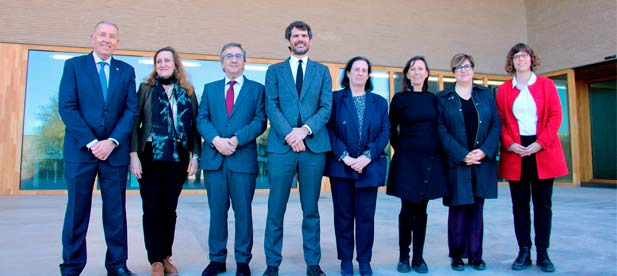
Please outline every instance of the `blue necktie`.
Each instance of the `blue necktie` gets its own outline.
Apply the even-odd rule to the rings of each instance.
[[[99,76],[101,83],[103,94],[103,96],[106,103],[107,97],[107,88],[108,90],[107,83],[107,78],[105,72],[105,65],[107,65],[107,63],[102,61],[97,63],[100,65]]]

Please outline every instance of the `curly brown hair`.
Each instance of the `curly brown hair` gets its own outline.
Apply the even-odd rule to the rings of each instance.
[[[179,85],[187,90],[187,95],[191,96],[194,92],[194,88],[192,84],[188,81],[186,72],[183,67],[182,60],[178,52],[174,48],[167,46],[156,51],[155,56],[154,54],[153,61],[154,65],[153,70],[145,80],[148,85],[153,86],[156,82],[157,73],[156,70],[156,59],[159,53],[164,51],[168,51],[172,53],[173,58],[175,66],[174,75]]]
[[[527,45],[523,43],[518,43],[512,47],[506,56],[505,70],[508,74],[513,75],[516,71],[513,62],[513,57],[517,52],[523,51],[529,54],[531,58],[531,68],[530,66],[531,71],[537,71],[541,63],[541,60],[539,56],[535,54],[533,50]]]

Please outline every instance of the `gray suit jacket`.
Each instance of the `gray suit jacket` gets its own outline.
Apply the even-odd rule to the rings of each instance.
[[[308,150],[315,153],[328,152],[331,148],[328,133],[325,126],[329,119],[332,105],[332,84],[329,69],[322,64],[308,60],[300,98],[298,96],[288,57],[285,61],[269,66],[266,75],[266,111],[271,125],[266,148],[267,152],[282,153],[288,152],[292,148],[285,141],[285,136],[296,126],[299,113],[303,124],[309,125],[313,133],[304,140]]]
[[[266,117],[264,109],[264,86],[244,77],[244,82],[232,110],[231,116],[228,117],[226,109],[224,91],[225,86],[224,79],[206,84],[202,95],[197,118],[197,127],[204,139],[204,144],[201,157],[200,168],[206,170],[219,170],[224,158],[231,171],[243,173],[258,173],[256,139],[266,128]],[[221,155],[211,143],[216,135],[224,138],[237,137],[239,144],[234,154],[227,156]]]

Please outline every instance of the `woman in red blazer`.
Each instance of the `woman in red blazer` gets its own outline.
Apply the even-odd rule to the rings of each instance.
[[[547,253],[550,237],[552,212],[551,205],[554,178],[568,174],[568,170],[558,133],[562,120],[562,108],[555,84],[550,79],[534,74],[541,62],[530,47],[521,42],[512,47],[506,57],[505,70],[514,77],[500,86],[496,98],[498,108],[502,121],[501,146],[499,168],[499,176],[508,180],[512,199],[515,232],[519,247],[519,253],[512,265],[512,270],[521,270],[531,265],[530,249],[532,244],[531,237],[530,199],[533,199],[535,240],[537,255],[537,264],[544,272],[551,272],[555,269]]]

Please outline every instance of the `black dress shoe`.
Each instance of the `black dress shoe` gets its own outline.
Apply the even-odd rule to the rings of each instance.
[[[456,271],[463,271],[464,269],[464,263],[462,259],[460,258],[452,258],[451,264],[451,268]]]
[[[407,273],[411,271],[410,263],[409,261],[409,257],[408,255],[405,257],[401,257],[397,265],[397,271],[400,273]]]
[[[119,269],[108,271],[108,276],[137,276],[137,275],[133,273],[127,268],[121,268]]]
[[[418,259],[420,260],[413,260],[411,264],[412,264],[412,269],[418,273],[425,274],[423,273],[428,273],[428,267],[426,263],[423,259],[423,258]]]
[[[307,267],[307,276],[325,276],[325,274],[322,269],[321,269],[319,265],[312,265]]]
[[[554,272],[555,268],[552,262],[548,256],[547,251],[538,249],[537,252],[537,265],[542,271],[547,272]]]
[[[204,276],[215,276],[221,273],[227,272],[226,271],[226,266],[225,264],[221,262],[211,261],[208,265],[203,271],[201,275]]]
[[[372,267],[371,269],[370,263],[366,262],[363,262],[359,263],[359,271],[361,276],[372,276],[373,274]]]
[[[530,247],[520,247],[519,252],[517,257],[512,264],[512,270],[521,270],[525,269],[532,264],[530,253]]]
[[[248,263],[237,263],[237,267],[236,276],[250,276],[251,274],[250,268]]]
[[[486,270],[486,263],[482,260],[470,260],[469,263],[475,270]]]
[[[267,266],[267,268],[265,272],[264,271],[263,276],[278,276],[279,267],[275,266]]]
[[[341,261],[341,275],[344,276],[353,276],[354,272],[353,271],[353,264],[351,260],[344,260],[346,261]]]

